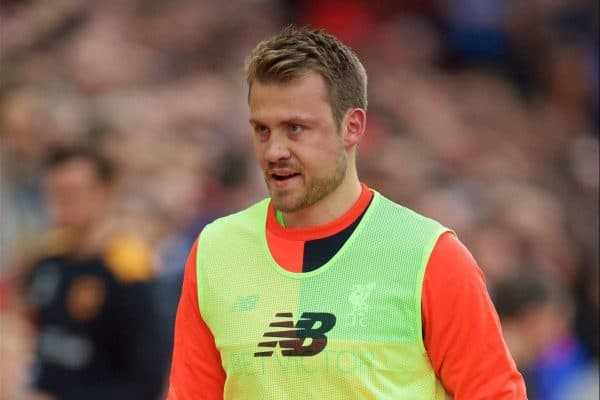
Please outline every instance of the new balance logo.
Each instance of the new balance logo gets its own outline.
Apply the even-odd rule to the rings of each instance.
[[[246,296],[238,296],[235,301],[233,305],[232,309],[236,311],[241,312],[249,311],[254,309],[258,303],[259,299],[259,294],[253,294]]]
[[[283,356],[313,356],[321,352],[327,346],[327,337],[324,335],[333,328],[336,322],[336,318],[334,314],[326,313],[304,312],[294,326],[293,313],[277,313],[275,316],[279,318],[285,318],[288,320],[274,322],[270,323],[269,327],[284,328],[290,329],[270,332],[266,332],[263,336],[265,337],[286,338],[283,340],[267,341],[258,343],[259,347],[275,348],[279,344]],[[272,356],[274,351],[272,350],[253,353],[255,357],[268,357]],[[306,338],[312,339],[310,343],[305,345]],[[316,329],[315,324],[320,324]]]

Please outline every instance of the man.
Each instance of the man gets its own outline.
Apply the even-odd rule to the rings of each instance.
[[[356,169],[356,152],[366,130],[366,74],[358,58],[346,47],[326,32],[289,28],[258,45],[249,57],[248,72],[250,120],[257,159],[263,171],[270,197],[241,212],[218,220],[206,226],[190,252],[177,316],[169,400],[230,399],[525,399],[524,383],[502,340],[498,319],[488,296],[481,270],[454,234],[435,222],[391,202],[359,181]]]
[[[528,272],[508,275],[495,286],[495,305],[502,323],[503,333],[509,348],[527,383],[529,398],[549,400],[596,400],[600,391],[600,380],[598,376],[598,369],[589,353],[572,328],[573,305],[569,302],[569,298],[559,285],[533,265],[528,265],[521,269]]]
[[[57,150],[49,157],[45,187],[50,211],[57,228],[48,235],[43,253],[30,271],[26,284],[26,299],[38,332],[34,362],[29,379],[30,399],[135,399],[146,400],[156,398],[160,392],[162,378],[165,371],[164,358],[156,345],[157,327],[154,314],[152,268],[149,247],[138,236],[121,233],[118,228],[107,234],[104,226],[114,190],[114,169],[109,161],[93,150],[85,147],[70,147]]]

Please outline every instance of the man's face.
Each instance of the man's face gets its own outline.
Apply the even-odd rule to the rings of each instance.
[[[249,96],[250,120],[253,130],[253,139],[256,156],[263,171],[272,202],[277,209],[286,212],[293,212],[312,205],[332,192],[339,186],[345,177],[347,166],[347,157],[341,137],[334,121],[330,105],[326,101],[326,91],[324,79],[317,73],[312,72],[289,83],[262,83],[257,81],[253,83]]]
[[[74,228],[83,228],[89,226],[102,212],[108,200],[109,190],[108,185],[99,178],[92,162],[83,158],[74,158],[52,169],[47,176],[46,185],[47,198],[51,214],[56,223],[60,226]]]

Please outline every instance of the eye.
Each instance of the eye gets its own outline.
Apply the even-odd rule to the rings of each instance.
[[[290,132],[297,134],[302,132],[304,128],[303,126],[298,124],[292,124],[294,123],[290,124],[289,123],[289,128]]]
[[[255,134],[259,136],[265,136],[269,133],[269,129],[266,126],[262,125],[254,125],[253,128]]]

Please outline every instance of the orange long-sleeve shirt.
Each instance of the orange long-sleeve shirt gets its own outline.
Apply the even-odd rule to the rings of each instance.
[[[467,249],[452,233],[445,233],[438,240],[427,264],[422,294],[422,313],[425,345],[434,370],[448,392],[457,400],[497,399],[501,400],[526,399],[524,382],[513,361],[502,338],[499,320],[488,294],[483,274]],[[198,307],[196,275],[197,240],[191,250],[186,266],[182,293],[176,318],[174,348],[168,400],[221,400],[226,376],[212,334],[203,320]],[[352,208],[340,218],[322,227],[286,229],[278,224],[271,208],[267,222],[267,240],[273,256],[285,269],[297,272],[302,271],[303,244],[311,240],[316,240],[333,235],[345,229],[361,216],[372,198],[372,192],[364,188],[360,198]]]

